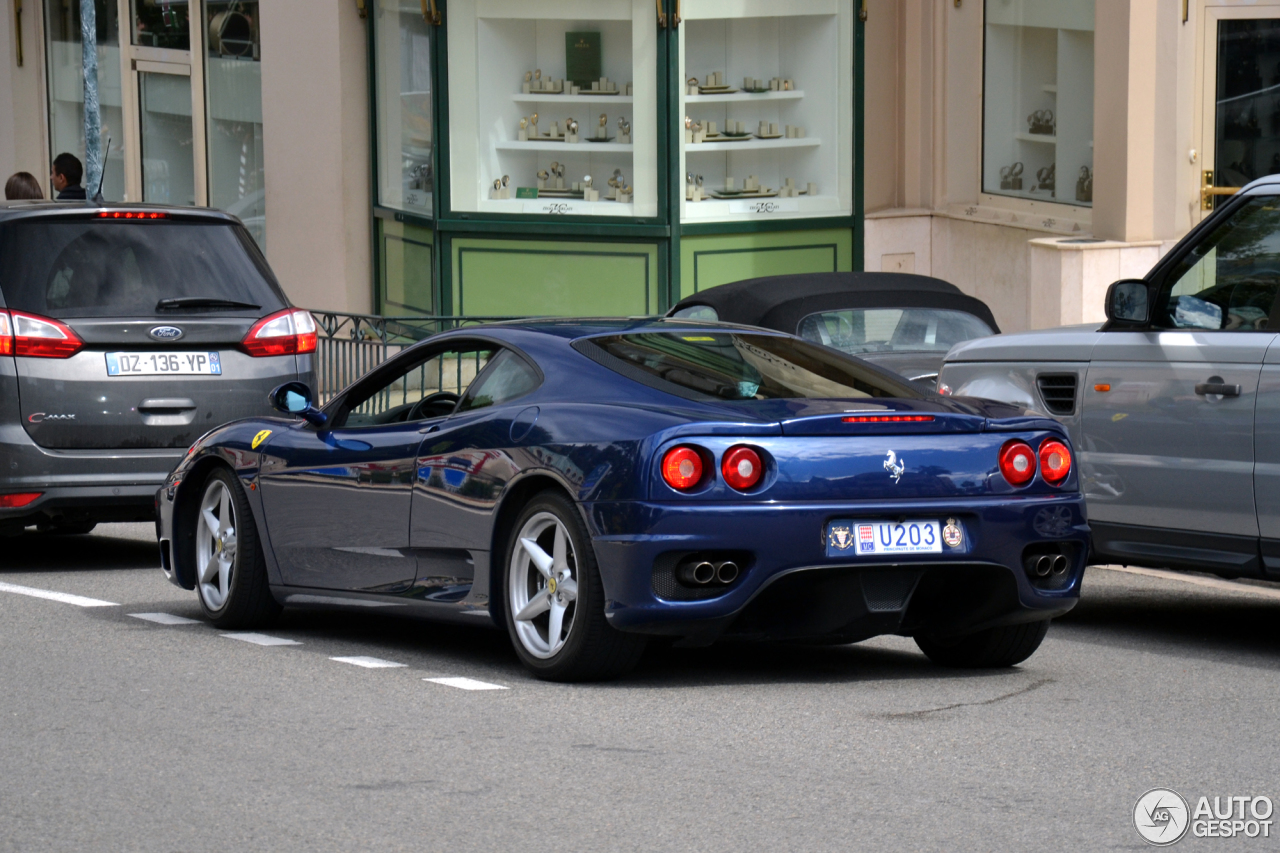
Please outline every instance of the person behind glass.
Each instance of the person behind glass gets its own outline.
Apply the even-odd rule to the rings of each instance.
[[[5,185],[5,200],[44,199],[43,191],[36,178],[28,172],[22,171],[15,173],[9,177]]]
[[[80,184],[83,174],[83,167],[81,161],[72,154],[63,152],[54,159],[50,178],[52,187],[57,194],[56,200],[83,200],[87,198],[86,191]]]

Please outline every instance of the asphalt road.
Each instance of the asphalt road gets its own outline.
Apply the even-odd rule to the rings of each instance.
[[[882,638],[846,647],[732,646],[651,652],[634,675],[610,684],[571,686],[540,683],[525,675],[503,634],[476,628],[441,626],[366,613],[290,612],[267,634],[299,645],[262,646],[229,638],[202,622],[194,596],[163,581],[148,525],[112,525],[84,537],[29,536],[0,543],[0,850],[524,850],[1147,850],[1131,824],[1134,803],[1149,788],[1168,785],[1186,796],[1278,795],[1280,586],[1174,579],[1090,568],[1081,605],[1053,625],[1041,650],[1019,668],[991,673],[956,673],[932,666],[906,638]],[[1177,850],[1272,850],[1280,841],[1187,838]],[[15,593],[3,583],[115,602],[93,608]],[[331,659],[357,655],[405,665],[369,669]],[[504,689],[468,690],[423,679],[466,678]],[[129,615],[160,612],[197,621],[169,626]]]

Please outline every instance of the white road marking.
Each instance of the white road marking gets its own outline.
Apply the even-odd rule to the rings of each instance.
[[[347,657],[331,657],[330,660],[346,663],[365,668],[389,668],[406,667],[407,664],[389,661],[377,658],[365,656],[349,656]]]
[[[164,625],[178,625],[201,624],[198,620],[182,617],[167,613],[159,612],[153,613],[132,613],[127,615],[135,618]]]
[[[444,677],[440,678],[424,678],[425,681],[466,690],[476,691],[485,690],[507,690],[507,687],[488,683],[464,677]]]
[[[1096,566],[1094,567],[1113,571],[1148,576],[1216,589],[1274,599],[1280,599],[1280,590],[1274,590],[1217,578],[1210,578],[1164,570],[1135,567],[1109,566]]]
[[[7,592],[84,607],[120,606],[117,603],[70,594],[33,588],[0,582],[0,592]]]
[[[278,646],[301,645],[302,643],[293,640],[269,636],[264,634],[248,632],[241,632],[237,633],[225,633],[220,636],[243,641],[263,646]]]

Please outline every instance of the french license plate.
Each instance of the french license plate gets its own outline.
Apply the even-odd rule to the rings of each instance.
[[[864,556],[888,554],[921,553],[942,553],[942,541],[939,520],[916,520],[897,522],[836,520],[827,524],[827,556]]]
[[[189,375],[221,375],[220,353],[216,352],[109,352],[105,354],[108,376]]]

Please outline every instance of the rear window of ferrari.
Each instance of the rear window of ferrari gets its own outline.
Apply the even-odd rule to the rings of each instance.
[[[627,377],[678,396],[702,400],[753,400],[811,398],[923,398],[921,391],[872,366],[828,348],[792,338],[748,333],[712,331],[646,331],[591,338],[575,342],[574,346],[589,357]]]
[[[287,306],[247,231],[235,223],[167,219],[156,221],[107,221],[77,217],[49,217],[9,223],[0,228],[0,291],[8,308],[59,318],[140,316],[161,318],[201,312],[242,313],[258,316]]]

